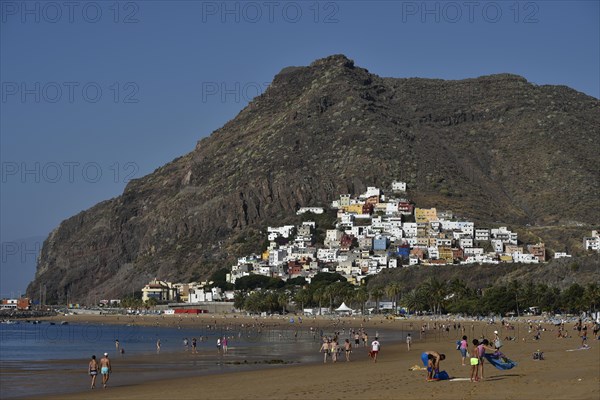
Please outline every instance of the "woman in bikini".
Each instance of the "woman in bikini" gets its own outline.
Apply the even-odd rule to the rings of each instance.
[[[91,389],[94,389],[95,387],[96,378],[98,373],[98,364],[96,360],[96,356],[92,354],[91,360],[88,367],[88,372],[92,379],[91,384]]]

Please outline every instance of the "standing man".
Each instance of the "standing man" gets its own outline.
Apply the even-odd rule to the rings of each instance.
[[[112,371],[111,365],[110,361],[108,357],[108,353],[104,353],[104,357],[100,360],[100,364],[102,377],[103,387],[106,388],[109,378],[110,374]]]
[[[156,343],[157,353],[159,353],[161,348],[161,342],[160,338],[158,338]]]
[[[411,344],[412,342],[412,338],[410,333],[408,333],[406,339],[407,347],[407,351],[410,351]]]
[[[376,336],[374,341],[371,344],[371,352],[373,360],[376,364],[377,360],[377,356],[380,348],[380,342],[378,341],[378,337]]]

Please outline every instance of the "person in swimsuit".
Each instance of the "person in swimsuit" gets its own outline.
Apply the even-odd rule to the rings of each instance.
[[[104,353],[104,357],[100,360],[101,373],[102,375],[103,387],[106,388],[109,378],[112,368],[111,370],[111,365],[110,361],[108,357],[108,353]]]
[[[96,356],[92,354],[91,360],[88,367],[88,372],[92,379],[91,382],[91,389],[95,388],[96,379],[98,372],[98,364],[96,360]]]

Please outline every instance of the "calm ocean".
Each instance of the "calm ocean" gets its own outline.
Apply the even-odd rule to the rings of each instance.
[[[122,362],[119,371],[111,376],[111,383],[115,386],[142,382],[154,378],[166,378],[235,371],[256,368],[255,362],[276,359],[291,363],[319,362],[320,330],[311,333],[308,324],[291,324],[286,328],[277,329],[233,326],[188,328],[85,324],[52,325],[45,321],[39,324],[21,322],[16,324],[0,324],[0,399],[26,396],[85,391],[89,382],[86,377],[87,365],[92,354],[99,358],[107,351],[113,360],[113,370],[117,370],[120,360],[132,357],[144,357],[144,364],[134,364]],[[157,353],[156,342],[160,338],[161,346],[160,354],[184,353],[183,340],[186,336],[191,342],[192,336],[197,338],[199,357],[169,358],[169,368],[164,368],[164,362]],[[219,359],[216,353],[216,338],[228,336],[230,352],[225,358]],[[389,342],[402,340],[406,333],[381,331],[381,341]],[[117,338],[125,352],[122,356],[117,352],[115,344]],[[322,332],[326,335],[332,335],[334,330],[343,330],[333,327]],[[249,363],[242,366],[236,362],[245,360]],[[348,337],[347,326],[341,339]],[[76,382],[70,384],[71,376],[76,377]],[[60,385],[52,384],[58,381],[66,382]]]

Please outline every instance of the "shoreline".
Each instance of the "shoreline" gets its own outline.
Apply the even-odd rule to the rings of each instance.
[[[418,334],[414,335],[412,349],[408,352],[404,343],[388,344],[383,340],[378,362],[373,364],[364,348],[354,350],[350,364],[340,360],[337,364],[305,363],[288,365],[264,366],[252,370],[219,372],[209,374],[177,378],[159,379],[154,375],[135,383],[67,394],[30,397],[23,398],[68,399],[107,397],[112,399],[197,398],[200,392],[203,398],[229,399],[244,398],[250,395],[267,399],[285,399],[306,398],[327,399],[343,397],[349,399],[383,399],[437,397],[444,399],[509,399],[538,398],[559,399],[600,399],[600,341],[588,338],[590,349],[586,351],[565,351],[578,349],[580,342],[569,323],[567,329],[572,338],[558,339],[553,325],[543,324],[546,329],[540,341],[533,341],[526,322],[512,322],[516,328],[512,331],[481,321],[461,320],[469,340],[482,334],[489,338],[491,332],[500,328],[502,339],[505,334],[514,333],[518,340],[504,342],[503,352],[520,364],[512,370],[500,371],[486,363],[486,380],[476,383],[456,381],[425,382],[423,371],[409,371],[410,367],[419,364],[420,353],[428,349],[446,353],[447,359],[441,365],[452,377],[465,378],[469,376],[469,366],[460,366],[460,356],[454,345],[454,340],[460,331],[428,330],[424,340],[420,340]],[[133,319],[136,324],[167,326],[178,324],[194,327],[213,322],[218,326],[237,324],[262,324],[273,328],[289,326],[289,317],[256,317],[211,315],[191,318],[164,317],[142,317]],[[346,318],[338,320],[323,318],[303,318],[302,328],[359,328],[362,323],[367,332],[377,329],[405,330],[411,324],[416,331],[421,323],[433,323],[432,318],[392,320],[376,317],[368,320]],[[96,323],[115,324],[132,323],[112,316],[61,316],[53,318],[81,323]],[[544,351],[545,361],[532,360],[531,354],[538,350]],[[88,377],[82,375],[79,379],[86,383]],[[130,361],[143,363],[143,359]],[[375,334],[369,333],[370,341]],[[120,360],[114,359],[116,367]],[[438,324],[446,319],[437,319]]]

